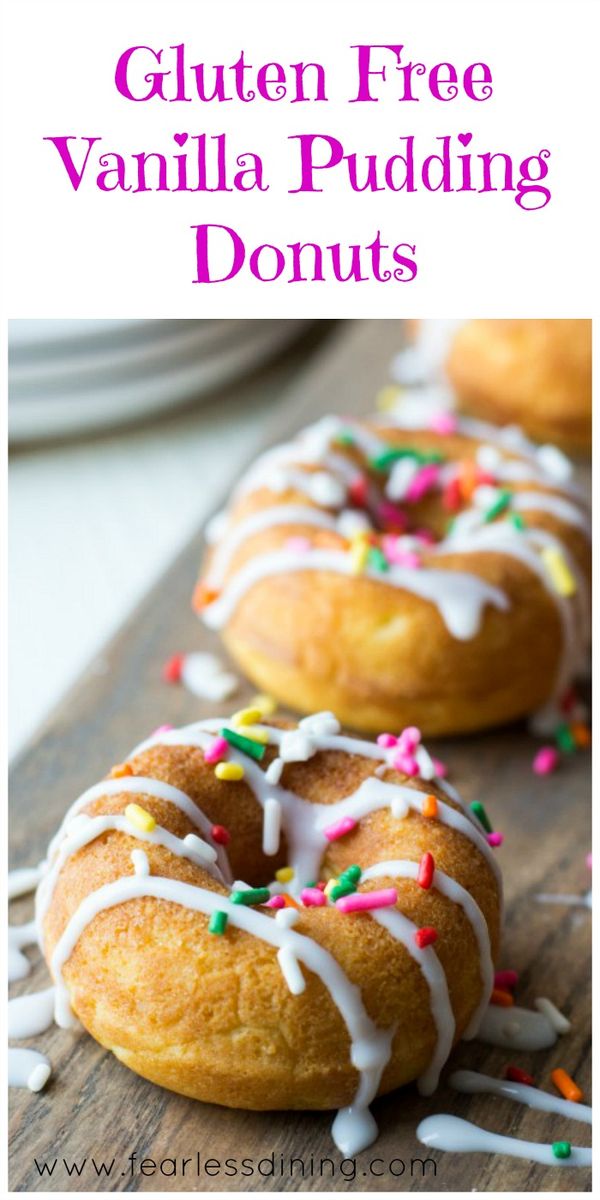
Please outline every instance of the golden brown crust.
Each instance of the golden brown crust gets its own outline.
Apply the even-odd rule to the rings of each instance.
[[[591,447],[592,394],[591,389],[591,321],[582,319],[530,320],[474,320],[466,323],[455,333],[446,364],[446,372],[464,411],[502,425],[515,422],[538,441],[558,444],[570,451],[590,453]]]
[[[349,1060],[350,1038],[339,1012],[319,977],[303,968],[307,984],[304,994],[292,996],[280,970],[274,947],[230,925],[224,937],[208,934],[208,918],[172,902],[142,896],[100,913],[82,933],[63,970],[73,1008],[87,1030],[137,1073],[168,1088],[199,1099],[252,1109],[336,1107],[351,1102],[359,1079]],[[366,914],[345,915],[332,908],[302,909],[296,929],[329,950],[361,991],[366,1010],[379,1028],[398,1026],[391,1060],[382,1077],[382,1093],[419,1076],[431,1060],[436,1038],[427,986],[418,966],[400,943]],[[399,822],[384,809],[364,818],[350,836],[332,845],[323,864],[324,878],[359,860],[362,866],[401,857],[418,861],[426,849],[434,854],[436,865],[470,891],[488,922],[493,954],[498,944],[499,898],[495,877],[482,853],[462,834],[413,812]],[[232,825],[232,858],[245,867],[248,883],[263,884],[273,873],[247,856],[247,846],[260,844],[262,809],[245,783],[215,785],[214,772],[194,749],[163,746],[146,750],[131,760],[135,772],[186,788],[213,821]],[[482,995],[479,953],[473,931],[460,906],[407,880],[393,879],[399,895],[399,909],[419,926],[434,925],[440,935],[435,949],[446,973],[459,1038]],[[61,870],[44,926],[47,960],[80,902],[96,888],[132,873],[131,850],[142,844],[122,832],[110,830],[70,857]],[[285,767],[282,784],[309,800],[330,804],[351,793],[378,765],[373,760],[331,751]],[[226,894],[226,890],[200,868],[160,846],[143,843],[152,873]],[[188,818],[172,805],[148,796],[135,799],[156,816],[162,826],[181,837],[192,830]],[[388,771],[385,779],[442,796],[449,807],[459,807],[436,786]],[[85,812],[123,812],[130,793],[95,800]],[[385,885],[385,880],[361,884],[361,891]],[[236,815],[229,801],[235,786]]]

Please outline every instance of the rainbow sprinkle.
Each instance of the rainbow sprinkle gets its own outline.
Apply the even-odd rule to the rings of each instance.
[[[336,907],[343,913],[361,912],[374,910],[395,905],[397,901],[397,891],[393,888],[382,889],[382,890],[365,893],[356,893],[346,895],[336,900]]]
[[[210,934],[220,935],[224,934],[227,925],[228,919],[227,913],[221,910],[216,910],[211,916],[209,921],[208,930]]]
[[[324,829],[323,833],[329,842],[335,841],[353,831],[357,826],[358,822],[353,818],[346,816]]]
[[[271,898],[269,889],[265,887],[261,888],[250,888],[242,890],[236,890],[231,893],[230,898],[232,903],[247,906],[252,906],[269,902]]]

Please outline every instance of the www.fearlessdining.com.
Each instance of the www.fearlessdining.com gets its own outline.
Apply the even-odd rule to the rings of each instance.
[[[258,1159],[229,1157],[225,1159],[205,1158],[199,1153],[186,1157],[165,1157],[157,1160],[133,1153],[124,1160],[95,1158],[95,1157],[33,1159],[39,1178],[59,1178],[65,1175],[70,1179],[105,1179],[153,1177],[187,1180],[215,1178],[245,1178],[290,1180],[343,1178],[348,1181],[366,1177],[380,1178],[385,1176],[415,1178],[437,1177],[437,1163],[431,1158],[374,1158],[363,1164],[350,1157],[336,1161],[328,1158],[292,1157],[276,1154],[267,1155]]]

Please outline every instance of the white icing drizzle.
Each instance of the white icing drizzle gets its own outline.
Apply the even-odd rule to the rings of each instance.
[[[570,1031],[571,1027],[571,1022],[565,1017],[551,1000],[545,997],[535,998],[534,1004],[536,1009],[546,1017],[558,1034],[564,1034]]]
[[[22,952],[26,947],[35,945],[37,941],[35,921],[31,921],[17,926],[9,926],[8,935],[8,982],[14,982],[26,977],[31,972],[31,964],[26,955]]]
[[[216,702],[220,702],[234,694],[240,686],[240,680],[233,672],[229,671],[217,656],[207,653],[194,652],[184,656],[181,671],[181,681],[190,693],[200,698]]]
[[[554,493],[537,491],[533,492],[515,491],[512,496],[511,505],[512,509],[525,512],[530,511],[536,511],[549,513],[565,524],[571,525],[581,530],[587,538],[591,538],[591,524],[588,515],[577,505]]]
[[[392,808],[396,802],[420,814],[424,794],[412,787],[387,783],[375,777],[365,779],[355,792],[331,805],[310,804],[294,793],[270,782],[258,764],[231,746],[228,758],[244,766],[245,779],[263,809],[267,798],[272,797],[279,801],[295,876],[292,890],[299,890],[303,881],[315,877],[328,843],[322,830],[345,815],[358,819],[382,808]],[[306,758],[321,750],[337,750],[387,762],[390,753],[375,743],[333,734],[304,733],[303,729],[288,731],[268,726],[269,742],[280,746],[291,735],[302,734],[306,745]],[[459,812],[438,799],[438,820],[468,837],[483,855],[494,873],[500,892],[501,875],[495,856],[472,815],[466,810]],[[227,722],[217,718],[158,734],[135,749],[135,754],[156,744],[187,745],[205,748],[210,740],[209,731],[216,731]]]
[[[508,521],[497,521],[492,524],[473,527],[473,513],[470,511],[463,515],[468,519],[468,533],[463,533],[464,523],[458,518],[451,534],[433,548],[433,554],[440,555],[455,551],[465,554],[492,551],[507,554],[525,564],[541,581],[554,602],[562,625],[563,640],[551,700],[562,694],[568,685],[574,668],[578,669],[583,660],[590,633],[590,626],[586,586],[578,566],[560,541],[545,531],[537,529],[518,531]],[[551,547],[560,551],[577,582],[577,590],[572,601],[557,592],[539,551],[542,547]]]
[[[371,912],[372,917],[401,943],[419,967],[429,988],[431,1013],[437,1032],[437,1043],[429,1065],[417,1081],[418,1089],[422,1095],[431,1095],[438,1086],[440,1072],[448,1058],[452,1048],[456,1025],[448,991],[445,973],[435,951],[431,946],[420,949],[413,940],[418,927],[403,914],[395,910],[382,909]]]
[[[48,853],[48,861],[54,856],[72,819],[87,805],[104,797],[126,793],[138,797],[146,795],[171,803],[186,815],[190,820],[206,837],[210,838],[211,834],[212,824],[201,810],[189,796],[179,789],[154,778],[133,775],[104,780],[91,787],[81,794],[68,810],[58,831],[49,844]],[[222,846],[216,846],[217,864],[223,878],[228,882],[232,879],[226,854]],[[155,737],[143,744],[144,748],[164,742],[167,738]],[[133,753],[138,753],[137,748]]]
[[[361,1116],[361,1128],[343,1117],[335,1129],[340,1113],[333,1127],[334,1139],[343,1154],[357,1153],[373,1140],[374,1125],[367,1108],[376,1094],[382,1072],[389,1058],[392,1033],[378,1031],[364,1008],[359,990],[348,979],[335,958],[315,941],[289,929],[283,928],[269,916],[252,908],[232,904],[227,897],[168,878],[128,876],[107,884],[86,896],[70,919],[52,953],[51,967],[56,986],[55,1021],[64,1028],[72,1021],[68,992],[61,972],[86,927],[99,913],[132,899],[149,896],[175,903],[204,914],[225,911],[231,924],[280,949],[288,949],[295,958],[320,977],[345,1021],[351,1040],[352,1061],[362,1078],[353,1107]],[[360,1145],[365,1134],[368,1125],[369,1140]]]
[[[117,831],[147,843],[163,846],[175,855],[187,858],[196,865],[200,866],[225,886],[226,881],[216,863],[217,852],[202,841],[201,846],[207,848],[203,853],[192,839],[181,839],[159,825],[150,833],[133,826],[124,815],[107,815],[84,818],[66,826],[64,837],[53,860],[36,893],[36,921],[39,941],[42,942],[43,922],[50,905],[59,874],[70,857],[108,831]],[[212,852],[213,861],[206,857],[206,851]]]
[[[592,1108],[586,1105],[567,1100],[543,1091],[536,1087],[515,1082],[492,1077],[485,1074],[467,1070],[459,1070],[450,1075],[448,1082],[454,1089],[466,1094],[491,1094],[522,1103],[535,1110],[557,1114],[566,1118],[592,1124]]]
[[[508,611],[509,601],[502,591],[476,576],[458,571],[444,570],[442,581],[438,569],[423,568],[418,570],[392,565],[383,577],[381,572],[369,567],[362,571],[360,577],[408,591],[429,601],[436,606],[449,632],[459,640],[471,640],[479,630],[484,607],[488,604],[502,611]],[[355,577],[351,558],[342,551],[311,549],[302,554],[296,554],[284,549],[256,556],[246,562],[228,583],[218,598],[204,608],[202,618],[210,628],[220,629],[229,621],[242,597],[257,583],[266,578],[309,570],[330,572]]]
[[[55,988],[52,986],[37,993],[25,995],[13,998],[8,1001],[8,1037],[18,1039],[34,1037],[48,1030],[53,1022]]]
[[[8,1048],[8,1080],[9,1086],[18,1087],[27,1087],[35,1093],[43,1089],[51,1074],[51,1066],[47,1058],[36,1050],[21,1048]]]
[[[269,796],[265,801],[263,815],[263,852],[270,857],[278,853],[280,843],[281,823],[281,805],[278,799]]]
[[[305,526],[333,531],[337,529],[337,520],[325,511],[306,505],[279,505],[259,510],[250,514],[235,524],[227,533],[216,547],[212,558],[207,576],[207,583],[210,588],[220,586],[231,561],[237,550],[248,538],[272,528],[283,526]]]
[[[565,1159],[557,1158],[549,1145],[496,1134],[450,1114],[437,1114],[424,1119],[417,1128],[417,1138],[431,1149],[459,1152],[497,1153],[530,1160],[547,1166],[570,1167],[592,1166],[592,1150],[584,1147],[572,1147],[570,1156]]]
[[[16,869],[8,873],[7,893],[9,900],[28,894],[34,891],[43,875],[45,868],[45,862],[41,862],[37,867]]]
[[[538,902],[549,904],[561,905],[571,907],[584,907],[592,910],[592,890],[580,895],[563,893],[545,893],[537,894],[535,898]]]
[[[477,1035],[478,1039],[492,1045],[511,1050],[530,1051],[543,1049],[555,1044],[557,1037],[557,1032],[551,1023],[543,1013],[531,1011],[518,1006],[506,1007],[490,1004],[485,1011]]]
[[[479,948],[482,983],[482,994],[479,1006],[475,1011],[463,1036],[464,1040],[469,1040],[477,1035],[494,983],[494,968],[491,952],[489,932],[484,916],[470,893],[436,866],[431,887],[462,908],[472,927]],[[384,876],[417,879],[419,868],[417,863],[405,860],[395,860],[378,863],[362,872],[361,881]]]

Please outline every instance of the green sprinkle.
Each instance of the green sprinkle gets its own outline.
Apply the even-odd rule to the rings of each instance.
[[[570,729],[566,723],[560,723],[555,730],[555,740],[559,749],[565,753],[569,754],[575,752],[576,748],[576,743],[573,735]]]
[[[356,887],[354,883],[348,880],[344,881],[340,877],[340,882],[331,890],[330,895],[331,901],[335,901],[345,896],[352,894],[356,891]]]
[[[361,877],[362,871],[359,865],[354,864],[345,869],[340,876],[340,882],[348,881],[357,884]]]
[[[377,570],[384,572],[389,570],[390,564],[379,547],[371,547],[368,553],[367,564]]]
[[[230,898],[232,903],[250,906],[265,903],[270,899],[270,892],[268,888],[251,888],[241,891],[236,891],[232,892]]]
[[[557,1141],[552,1144],[552,1152],[557,1159],[568,1159],[571,1155],[571,1143],[568,1141]]]
[[[225,931],[227,925],[228,919],[227,913],[221,910],[217,910],[210,917],[208,928],[209,933],[213,934],[222,935]]]
[[[517,530],[522,531],[526,528],[526,523],[524,519],[520,513],[514,512],[510,514],[510,520],[513,525]]]
[[[347,431],[341,431],[334,440],[341,445],[351,447],[355,445],[355,440],[354,436],[351,432]]]
[[[266,745],[259,743],[236,732],[227,728],[221,728],[220,733],[229,743],[256,760],[261,760],[266,752]]]
[[[484,515],[484,522],[490,522],[503,512],[510,505],[512,498],[511,492],[505,489],[499,491],[495,501],[491,505]]]
[[[425,453],[410,447],[401,447],[395,448],[391,447],[371,459],[369,464],[374,471],[386,472],[397,461],[407,458],[415,460],[419,465],[438,464],[444,462],[444,456],[438,453]]]
[[[493,832],[493,828],[490,822],[484,807],[479,801],[474,801],[469,805],[472,811],[478,819],[485,831],[489,833]]]

